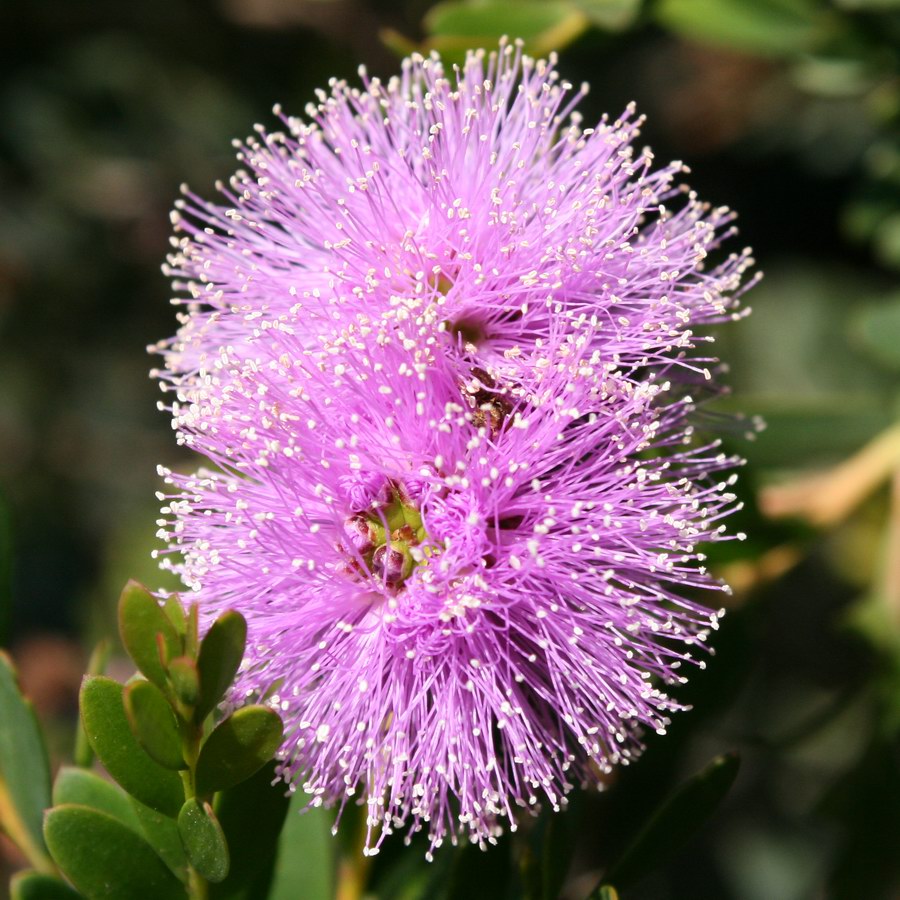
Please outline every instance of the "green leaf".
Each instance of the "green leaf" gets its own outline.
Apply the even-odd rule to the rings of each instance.
[[[805,0],[659,0],[655,7],[657,17],[662,25],[690,39],[715,45],[721,45],[749,53],[770,56],[798,56],[813,46],[818,35],[815,6]]]
[[[141,833],[140,824],[132,806],[130,798],[121,789],[92,772],[76,767],[62,767],[57,774],[53,789],[53,804],[57,806],[65,804],[74,804],[88,807],[108,814],[136,832]]]
[[[181,881],[187,881],[188,873],[188,862],[175,819],[155,811],[131,797],[130,802],[140,825],[140,831],[149,843],[170,869]]]
[[[216,883],[223,881],[228,874],[230,865],[228,844],[221,826],[210,805],[191,798],[185,802],[178,817],[178,829],[189,860],[198,873],[209,882]]]
[[[96,644],[89,658],[86,675],[104,675],[108,662],[110,653],[110,642],[104,639]],[[84,731],[83,724],[79,718],[77,730],[74,757],[75,764],[83,768],[90,768],[93,762],[94,755]]]
[[[334,855],[336,843],[331,834],[332,814],[323,808],[305,809],[310,799],[299,791],[292,797],[286,822],[280,838],[273,885],[269,896],[271,900],[331,900],[334,892]],[[297,847],[305,848],[303,854],[296,851]],[[248,900],[254,896],[247,894]]]
[[[200,690],[199,675],[195,661],[186,655],[172,659],[169,665],[169,676],[172,687],[179,700],[188,708],[193,708],[198,701]]]
[[[632,843],[628,846],[619,859],[611,864],[603,880],[603,884],[614,884],[619,888],[627,886],[662,863],[689,840],[706,822],[726,796],[738,773],[739,761],[737,754],[730,753],[715,758],[705,769],[682,784],[656,811]]]
[[[231,684],[237,672],[244,654],[247,631],[246,621],[239,613],[229,610],[216,619],[201,642],[197,666],[200,684],[199,695],[195,716],[197,721],[202,721],[218,704]]]
[[[856,320],[856,332],[860,344],[874,359],[886,367],[895,370],[900,370],[900,292],[892,295],[885,301],[869,305]]]
[[[196,768],[196,789],[198,796],[206,797],[217,791],[226,789],[248,778],[272,758],[282,740],[283,728],[280,717],[271,708],[255,705],[242,708],[221,722],[208,737],[201,749]]]
[[[111,816],[84,806],[69,804],[50,809],[45,818],[44,831],[48,847],[63,872],[79,891],[88,897],[109,900],[182,900],[187,896],[183,886],[143,839]]]
[[[478,47],[491,48],[496,47],[501,36],[506,35],[524,40],[526,51],[534,55],[543,56],[554,50],[559,50],[583,33],[591,23],[588,15],[574,3],[563,0],[521,0],[511,3],[500,0],[458,0],[436,4],[430,9],[424,20],[425,31],[431,36],[427,46],[438,50],[448,58],[444,61],[460,61],[465,57],[465,50]]]
[[[17,873],[12,879],[10,885],[10,900],[83,900],[82,896],[64,882],[58,878],[28,870]]]
[[[176,770],[188,768],[182,754],[181,738],[178,723],[171,707],[160,689],[150,682],[144,681],[135,681],[125,687],[123,697],[125,711],[133,734],[145,751],[158,763],[168,769]]]
[[[586,900],[619,900],[619,894],[613,886],[606,884],[604,884],[597,887],[589,896]]]
[[[25,854],[33,866],[41,871],[53,872],[53,867],[47,855],[42,835],[42,813],[51,803],[50,771],[46,748],[32,705],[21,694],[12,660],[0,650],[0,825]]]
[[[605,30],[614,31],[624,30],[634,23],[640,11],[642,0],[574,0],[575,5],[587,15],[593,25]]]
[[[161,642],[168,660],[180,654],[182,643],[171,621],[157,601],[146,588],[134,581],[129,581],[121,595],[119,603],[119,628],[123,645],[139,670],[147,679],[162,688],[166,683],[166,670],[160,658],[160,647],[157,636],[161,634]]]
[[[272,784],[276,777],[275,763],[271,762],[245,781],[217,794],[214,808],[230,848],[231,864],[228,878],[210,889],[211,900],[251,900],[255,897],[267,895],[275,863],[279,837],[290,802],[285,783]],[[304,848],[304,856],[311,866],[315,848],[297,843]],[[308,897],[302,891],[294,896]],[[248,809],[253,811],[252,816],[246,814]]]
[[[181,636],[186,635],[187,629],[187,618],[178,594],[169,594],[163,602],[163,608],[165,612],[176,631]]]
[[[144,751],[133,735],[124,709],[122,685],[104,676],[88,676],[83,683],[80,696],[81,715],[88,741],[99,759],[112,777],[130,794],[152,808],[174,818],[180,810],[184,797],[181,779],[176,773],[161,766]]]

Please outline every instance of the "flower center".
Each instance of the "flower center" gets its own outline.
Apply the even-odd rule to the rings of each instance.
[[[412,550],[428,538],[420,512],[398,486],[389,483],[374,504],[372,510],[353,514],[345,521],[345,531],[351,543],[373,575],[389,587],[400,588],[424,556],[430,555],[427,547],[415,552]]]

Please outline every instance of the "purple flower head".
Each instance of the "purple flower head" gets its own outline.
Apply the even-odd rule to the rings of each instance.
[[[656,169],[650,149],[634,149],[642,121],[630,106],[620,118],[583,129],[575,105],[588,88],[573,91],[548,62],[532,60],[505,42],[496,53],[471,52],[462,70],[446,72],[438,56],[406,59],[400,76],[383,83],[362,71],[362,89],[334,79],[304,121],[281,114],[284,130],[258,134],[238,146],[242,168],[221,191],[225,202],[209,202],[188,191],[173,216],[178,237],[166,270],[187,297],[179,335],[161,345],[170,378],[177,382],[212,366],[221,346],[251,357],[266,328],[280,322],[313,343],[322,332],[368,317],[392,319],[411,334],[420,328],[439,329],[447,343],[496,363],[511,358],[536,337],[551,337],[560,318],[583,316],[592,321],[593,345],[620,371],[697,371],[708,378],[708,359],[695,349],[698,327],[736,316],[742,275],[752,261],[747,250],[706,269],[706,257],[733,231],[731,211],[703,203],[679,180],[688,169],[678,161]]]
[[[532,354],[496,425],[470,408],[455,367],[443,356],[408,350],[387,329],[334,353],[305,347],[295,336],[272,332],[268,365],[247,367],[223,354],[222,374],[229,372],[228,407],[193,405],[177,413],[177,425],[222,471],[167,477],[177,490],[164,510],[172,520],[162,535],[183,556],[174,564],[209,616],[231,605],[248,616],[252,644],[238,690],[249,697],[280,684],[272,699],[287,722],[282,773],[319,803],[361,796],[369,806],[372,848],[394,828],[427,829],[435,846],[462,828],[476,841],[491,840],[499,821],[544,799],[557,807],[570,787],[638,754],[642,729],[664,730],[676,703],[664,693],[717,622],[717,614],[680,596],[686,586],[719,588],[698,562],[697,542],[718,539],[721,518],[734,501],[717,473],[731,463],[713,446],[686,446],[688,398],[667,398],[665,386],[611,379],[591,358],[589,330]]]
[[[266,695],[286,721],[280,773],[315,804],[367,804],[370,853],[394,830],[427,831],[433,848],[463,832],[477,842],[493,841],[504,820],[514,829],[517,810],[562,805],[571,787],[636,758],[646,729],[663,731],[679,703],[666,692],[693,665],[719,615],[684,594],[725,588],[704,569],[701,544],[727,537],[721,521],[734,506],[732,459],[694,433],[690,379],[710,365],[695,349],[694,327],[732,315],[746,253],[704,272],[702,259],[719,241],[731,215],[704,207],[689,195],[675,213],[664,207],[681,165],[653,171],[648,153],[632,156],[633,118],[581,131],[556,72],[504,45],[497,54],[472,54],[463,70],[447,80],[437,59],[406,61],[401,78],[356,91],[337,81],[311,112],[311,126],[286,118],[287,134],[266,135],[241,150],[247,169],[234,179],[231,211],[188,196],[172,273],[193,295],[162,373],[179,439],[214,465],[191,475],[164,473],[173,490],[165,497],[162,565],[179,573],[209,619],[230,606],[247,616],[250,641],[235,700]]]

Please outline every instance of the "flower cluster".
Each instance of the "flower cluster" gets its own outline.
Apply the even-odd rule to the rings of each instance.
[[[477,842],[492,841],[504,819],[514,828],[517,809],[564,803],[567,790],[637,756],[645,729],[663,731],[678,704],[665,691],[684,679],[683,664],[702,665],[702,646],[720,614],[684,595],[725,589],[706,571],[698,545],[726,537],[721,520],[735,505],[727,459],[716,441],[697,438],[692,423],[698,393],[717,389],[699,328],[736,317],[748,252],[703,263],[732,230],[730,211],[705,205],[680,184],[681,163],[655,168],[651,152],[632,148],[641,122],[632,111],[584,129],[574,107],[580,96],[552,67],[504,43],[496,53],[470,53],[464,66],[447,75],[438,57],[406,59],[400,76],[384,83],[362,72],[362,89],[335,80],[302,120],[281,116],[283,131],[258,133],[238,148],[243,167],[214,203],[187,192],[174,215],[176,234],[168,268],[185,303],[178,335],[157,347],[166,360],[161,379],[179,439],[214,464],[189,476],[166,471],[162,564],[178,572],[208,616],[234,606],[250,623],[249,664],[239,677],[239,697],[267,696],[287,723],[280,771],[318,804],[366,803],[371,853],[393,829],[427,830],[433,848],[463,832]]]

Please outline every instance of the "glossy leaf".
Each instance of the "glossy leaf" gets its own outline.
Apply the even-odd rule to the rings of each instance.
[[[32,705],[20,692],[14,667],[8,656],[0,650],[0,825],[20,848],[37,869],[52,871],[42,836],[42,816],[51,801],[50,773],[46,747]]]
[[[174,772],[161,766],[144,751],[132,733],[124,708],[122,686],[111,679],[102,676],[86,677],[83,683],[80,698],[81,713],[87,738],[97,756],[112,777],[130,794],[153,809],[173,817],[177,816],[183,802],[184,794],[180,777]]]
[[[173,873],[182,881],[186,881],[188,876],[188,862],[175,819],[149,808],[132,797],[130,801],[140,826],[140,832]]]
[[[145,681],[135,681],[126,686],[123,695],[124,708],[133,734],[148,755],[165,768],[176,770],[187,768],[183,758],[181,736],[177,721],[171,707],[162,692],[152,683]]]
[[[66,804],[75,804],[85,806],[106,813],[138,833],[141,829],[130,799],[120,788],[92,772],[76,767],[63,767],[58,772],[53,788],[53,802],[55,806]]]
[[[184,888],[146,841],[120,822],[107,814],[82,806],[68,804],[51,809],[46,815],[44,828],[47,845],[61,870],[77,889],[88,897],[109,900],[182,900],[186,895]]]
[[[619,895],[616,889],[612,885],[604,884],[597,887],[589,896],[586,900],[619,900]]]
[[[574,0],[575,5],[585,13],[594,25],[605,30],[616,31],[622,30],[633,24],[640,10],[642,0]]]
[[[172,660],[169,665],[169,676],[172,687],[179,700],[187,707],[193,708],[198,701],[200,689],[198,671],[195,661],[187,656],[180,656]]]
[[[222,883],[211,886],[210,897],[214,900],[248,900],[261,896],[267,896],[276,858],[278,842],[290,802],[284,782],[275,783],[275,765],[272,761],[248,779],[216,795],[214,808],[228,843],[231,864],[228,876]],[[304,848],[303,855],[311,866],[315,866],[314,857],[318,850],[306,843],[296,843]],[[247,815],[247,810],[253,810],[252,815]],[[306,892],[295,895],[306,897]]]
[[[625,887],[657,867],[688,841],[707,821],[724,799],[736,778],[739,768],[739,757],[735,754],[726,754],[716,758],[703,770],[683,783],[657,810],[619,859],[608,868],[602,883],[615,885],[619,888]]]
[[[179,597],[177,594],[169,594],[163,602],[163,608],[170,621],[179,635],[184,636],[187,630],[187,617]]]
[[[178,817],[178,829],[189,861],[199,874],[209,882],[216,883],[223,881],[228,874],[230,861],[228,844],[221,826],[210,805],[193,798],[185,802]]]
[[[104,638],[96,644],[89,659],[86,674],[91,675],[104,675],[108,662],[110,653],[110,642]],[[76,743],[74,753],[74,761],[76,765],[85,768],[90,768],[93,762],[94,755],[84,731],[83,724],[79,718],[76,736]]]
[[[195,716],[198,721],[202,721],[219,703],[236,675],[244,653],[247,631],[246,621],[239,613],[229,610],[216,619],[201,642],[197,666],[199,677],[199,696]]]
[[[690,39],[756,54],[776,56],[783,55],[796,56],[812,46],[817,36],[814,5],[800,0],[770,0],[764,4],[756,0],[659,0],[654,9],[661,24]]]
[[[580,35],[591,24],[588,15],[575,4],[564,0],[522,0],[513,4],[499,0],[460,0],[456,2],[440,3],[430,9],[424,20],[425,30],[431,36],[427,46],[438,50],[449,59],[457,61],[463,59],[466,50],[476,47],[495,47],[503,34],[510,34],[522,39],[528,52],[537,55],[545,55],[551,51],[560,49]]]
[[[58,878],[48,875],[32,871],[25,871],[16,874],[12,879],[10,885],[10,900],[82,900],[82,895]]]
[[[201,749],[196,769],[196,789],[198,796],[205,797],[216,791],[226,789],[248,778],[271,760],[281,741],[283,728],[280,718],[271,708],[260,706],[248,706],[239,710],[221,722],[209,736]]]
[[[119,628],[123,645],[139,670],[148,680],[161,687],[166,684],[166,671],[161,660],[157,635],[161,635],[161,642],[168,659],[177,656],[181,651],[181,641],[172,623],[155,598],[140,584],[131,580],[123,590],[119,603]]]

